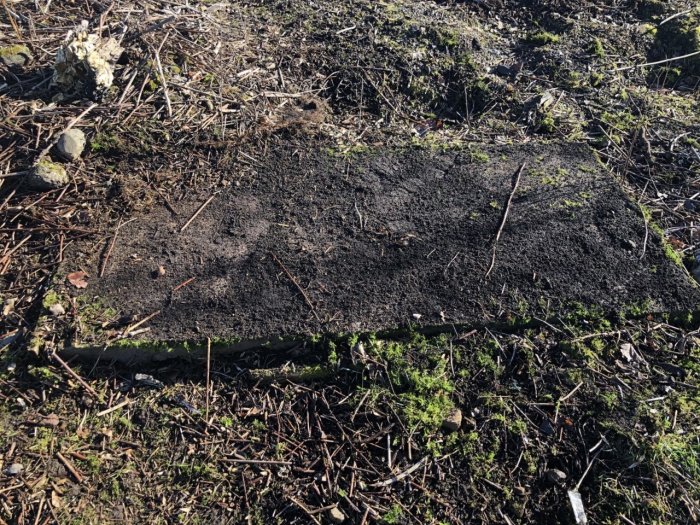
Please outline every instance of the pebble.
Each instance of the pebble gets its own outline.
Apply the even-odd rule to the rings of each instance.
[[[49,310],[52,315],[57,317],[65,314],[66,313],[64,307],[59,303],[57,303],[50,306]]]
[[[45,159],[37,162],[29,173],[27,181],[30,186],[39,190],[48,190],[60,188],[68,184],[69,178],[65,169],[62,165]]]
[[[61,134],[58,141],[57,146],[59,154],[68,161],[74,161],[79,158],[84,150],[86,143],[85,133],[78,129],[70,129]]]
[[[568,476],[562,471],[557,469],[550,469],[545,472],[545,476],[548,481],[553,484],[558,484],[564,482]]]
[[[555,430],[551,423],[550,424],[549,420],[545,419],[546,420],[543,420],[539,427],[539,429],[542,433],[546,435],[550,435],[554,434]]]
[[[4,470],[4,474],[10,476],[16,476],[20,474],[21,474],[24,469],[23,465],[19,463],[14,463],[10,465]]]
[[[462,423],[462,414],[461,410],[457,408],[453,408],[444,419],[442,423],[442,427],[446,430],[453,432],[457,431],[460,427]]]
[[[345,515],[341,510],[336,507],[332,507],[328,512],[329,517],[332,522],[335,523],[342,523],[346,520],[346,516]]]
[[[509,67],[503,64],[498,64],[500,65],[497,65],[494,71],[498,75],[507,77],[514,76],[513,74],[513,70]]]

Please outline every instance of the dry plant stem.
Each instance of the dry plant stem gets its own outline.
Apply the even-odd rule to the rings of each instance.
[[[209,422],[210,395],[210,381],[211,359],[211,338],[207,337],[207,342],[206,370],[206,398],[205,419],[205,423],[208,428]]]
[[[289,461],[275,460],[254,460],[250,459],[230,458],[226,458],[225,461],[227,462],[239,464],[262,465],[275,465],[288,466],[293,464]]]
[[[308,305],[316,319],[320,322],[321,320],[318,315],[313,304],[308,296],[302,287],[301,287],[296,279],[280,260],[278,259],[274,253],[270,252],[270,255],[275,262],[282,270],[288,278],[302,295],[307,305]]]
[[[518,188],[521,176],[526,164],[527,163],[522,163],[515,175],[515,178],[512,189],[505,206],[501,221],[493,243],[491,262],[484,278],[488,278],[495,265],[496,260],[497,246],[508,216],[510,210],[513,197]]]
[[[321,522],[314,516],[312,511],[305,505],[302,502],[291,496],[289,496],[289,500],[293,502],[297,506],[306,513],[309,518],[317,525],[321,525]]]
[[[666,59],[653,62],[650,62],[617,68],[607,71],[610,72],[616,72],[657,65],[685,59],[700,55],[700,51],[696,51],[691,53]]]
[[[160,309],[148,315],[143,319],[128,327],[123,333],[122,337],[126,337],[137,328],[143,324],[147,322],[154,317],[161,313]]]
[[[124,407],[132,403],[132,401],[130,400],[125,400],[120,403],[102,411],[98,412],[95,417],[101,417],[107,415]]]
[[[195,277],[191,277],[174,287],[172,290],[173,293],[176,292],[182,288],[186,286],[192,282],[197,278]]]
[[[136,219],[131,219],[123,223],[122,223],[121,219],[116,228],[111,241],[100,269],[99,275],[100,279],[104,275],[107,265],[115,244],[120,228],[126,224]]]
[[[62,366],[70,376],[83,386],[88,393],[95,398],[99,398],[98,393],[76,373],[74,372],[66,362],[55,353],[52,353],[50,358],[54,360]]]
[[[374,483],[369,486],[373,487],[383,487],[391,485],[402,480],[417,470],[427,461],[427,457],[425,457],[419,461],[408,469],[393,477],[381,482]]]
[[[559,410],[562,403],[563,403],[579,390],[583,386],[584,382],[582,381],[577,384],[568,394],[560,398],[558,402],[556,403],[556,407],[554,419],[554,424],[556,425],[558,420],[559,414]]]
[[[160,52],[167,39],[170,33],[168,32],[162,42],[158,49],[154,52],[156,63],[161,80],[163,93],[166,103],[168,115],[169,118],[172,118],[173,114],[172,107],[168,91],[165,75],[162,66],[160,58]]]
[[[214,198],[217,194],[214,194],[207,199],[195,212],[185,224],[181,227],[180,232],[182,233],[197,217],[204,209]]]
[[[71,473],[78,483],[82,483],[83,479],[83,476],[72,463],[70,460],[69,460],[59,452],[57,452],[56,455],[59,460],[63,463],[67,470]]]

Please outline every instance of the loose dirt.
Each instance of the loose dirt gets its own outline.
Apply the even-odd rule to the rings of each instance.
[[[700,295],[683,270],[666,257],[659,239],[646,226],[639,207],[625,196],[614,179],[597,167],[592,153],[583,145],[530,145],[438,152],[427,150],[379,151],[352,157],[339,157],[313,149],[289,148],[271,152],[256,171],[220,193],[182,230],[186,223],[211,195],[194,193],[178,204],[177,216],[163,206],[138,215],[121,228],[106,265],[104,278],[97,278],[112,240],[103,245],[86,243],[71,251],[62,266],[65,274],[84,268],[92,277],[84,292],[61,280],[58,294],[82,295],[77,301],[94,314],[95,302],[111,309],[113,316],[140,319],[158,310],[142,337],[151,340],[200,340],[205,336],[234,341],[328,333],[383,331],[410,324],[416,327],[507,321],[515,317],[562,317],[591,309],[614,313],[628,309],[640,313],[692,310]],[[520,164],[526,163],[497,247],[494,271],[487,277],[495,237]],[[99,342],[101,335],[88,331],[83,342]]]

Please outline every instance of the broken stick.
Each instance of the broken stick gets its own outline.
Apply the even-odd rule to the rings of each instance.
[[[285,266],[276,256],[274,253],[270,252],[270,255],[275,262],[283,271],[290,281],[294,284],[297,289],[302,295],[307,305],[308,305],[316,319],[320,322],[321,320],[318,315],[314,306],[310,299],[304,290],[297,281],[291,273]]]
[[[516,173],[513,184],[512,190],[506,203],[499,227],[494,240],[492,250],[492,255],[490,265],[484,277],[488,278],[495,265],[497,248],[498,243],[506,222],[514,195],[517,190],[523,170],[524,170],[526,163],[523,162]]]

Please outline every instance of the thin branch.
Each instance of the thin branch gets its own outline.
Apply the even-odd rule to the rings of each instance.
[[[613,69],[607,72],[615,72],[629,70],[637,68],[652,66],[666,63],[693,57],[694,56],[700,55],[700,50],[684,55],[670,58],[658,61],[622,67]]]
[[[302,287],[301,287],[296,279],[280,260],[278,259],[274,253],[270,252],[270,255],[275,262],[283,271],[290,281],[294,284],[297,289],[302,295],[306,303],[309,307],[317,320],[320,322],[321,320],[318,315],[314,306],[310,299]]]
[[[495,237],[492,249],[491,263],[484,277],[488,278],[495,265],[496,260],[497,246],[506,222],[512,202],[513,197],[518,188],[521,176],[526,164],[527,163],[523,162],[516,173],[512,189],[507,201],[502,217],[501,222]]]

